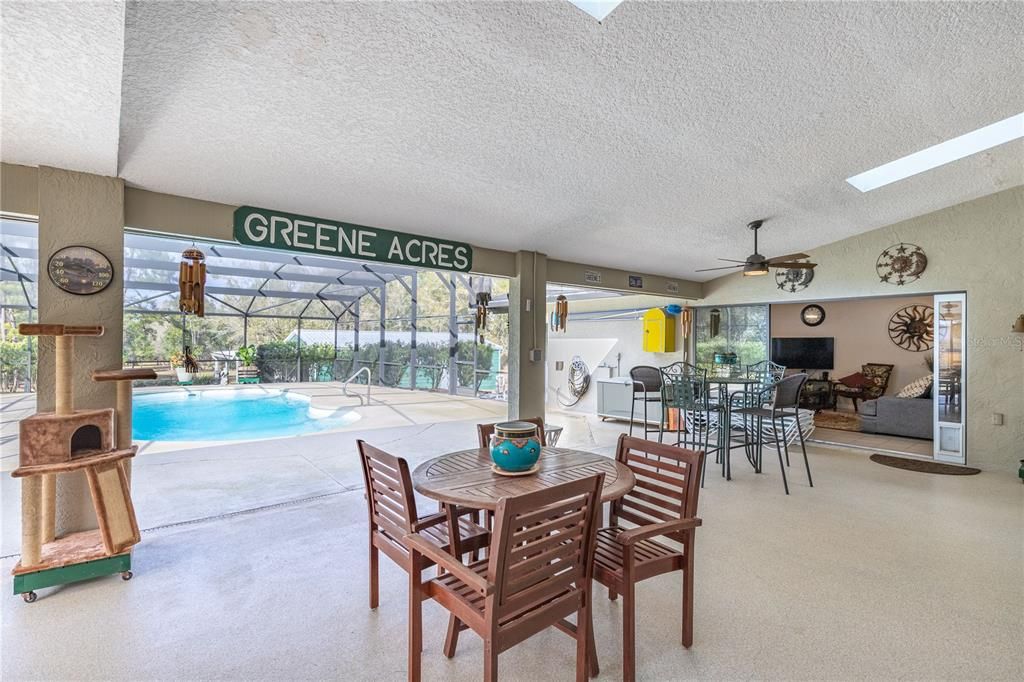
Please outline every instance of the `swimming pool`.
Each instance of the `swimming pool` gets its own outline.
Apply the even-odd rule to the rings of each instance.
[[[334,411],[312,408],[308,397],[273,389],[242,389],[182,390],[136,395],[133,404],[133,438],[137,440],[184,441],[257,439],[309,433],[344,427],[360,419],[358,414],[346,408]]]

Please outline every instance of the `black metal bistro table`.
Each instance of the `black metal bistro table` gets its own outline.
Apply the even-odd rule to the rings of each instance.
[[[731,480],[730,452],[732,447],[731,417],[732,397],[729,392],[729,386],[743,386],[742,392],[748,391],[751,386],[761,385],[764,379],[741,377],[719,377],[709,376],[706,380],[709,386],[718,385],[719,403],[723,407],[718,432],[718,445],[719,451],[722,455],[722,474],[727,480]],[[752,466],[757,469],[756,463],[748,453],[747,458]]]

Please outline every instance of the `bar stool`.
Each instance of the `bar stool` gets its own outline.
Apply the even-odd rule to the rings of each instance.
[[[678,417],[676,421],[676,441],[674,445],[689,449],[703,451],[707,456],[714,452],[718,463],[722,449],[717,446],[710,449],[711,433],[715,432],[717,444],[717,432],[723,422],[722,416],[726,407],[718,403],[711,403],[709,386],[707,382],[707,370],[685,363],[675,363],[662,370],[666,398],[664,402],[666,411],[674,409],[678,411]],[[701,486],[703,487],[707,468],[703,468],[701,478]]]
[[[630,377],[632,381],[632,400],[631,405],[629,434],[632,438],[637,402],[643,403],[644,436],[645,440],[650,433],[657,432],[659,442],[663,440],[664,424],[663,381],[661,368],[650,366],[636,366],[630,369]],[[657,403],[661,404],[657,429],[649,428],[648,403]]]
[[[789,417],[793,418],[799,438],[807,472],[809,486],[813,487],[813,483],[799,416],[799,398],[809,375],[801,373],[784,378],[774,386],[774,395],[769,406],[754,406],[738,408],[733,412],[744,416],[745,423],[753,428],[744,428],[744,446],[749,447],[753,429],[755,454],[753,461],[757,473],[761,471],[763,444],[774,443],[776,447],[785,490],[788,496],[789,491],[785,468],[788,464],[788,442],[785,426],[785,418]],[[783,448],[785,448],[786,465],[783,462]]]

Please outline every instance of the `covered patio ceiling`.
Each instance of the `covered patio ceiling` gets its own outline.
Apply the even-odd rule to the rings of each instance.
[[[1017,86],[1024,57],[1024,2],[622,2],[601,23],[566,0],[527,2],[111,2],[102,3],[4,2],[4,161],[120,176],[133,187],[236,205],[248,204],[451,239],[503,250],[533,249],[555,259],[705,281],[721,273],[694,271],[750,254],[749,220],[767,217],[762,251],[769,256],[809,249],[1024,183],[1023,141],[1009,143],[862,195],[845,178],[1024,111],[1024,89]]]

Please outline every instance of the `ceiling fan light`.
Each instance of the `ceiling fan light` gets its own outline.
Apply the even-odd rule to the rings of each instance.
[[[768,274],[769,270],[767,264],[761,263],[748,263],[743,269],[743,276],[759,276]]]

